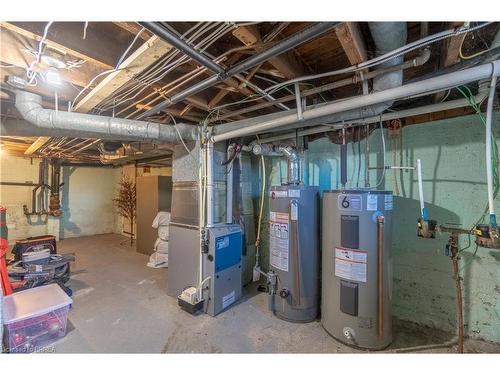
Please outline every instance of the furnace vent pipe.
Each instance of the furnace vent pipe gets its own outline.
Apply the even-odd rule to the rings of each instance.
[[[199,138],[199,129],[197,125],[179,124],[172,126],[156,123],[117,118],[72,112],[58,111],[43,108],[41,96],[25,91],[18,90],[16,93],[15,106],[25,120],[40,128],[51,130],[71,131],[74,137],[79,137],[81,132],[83,138],[88,133],[106,137],[111,137],[118,140],[123,139],[145,142],[179,144],[182,140],[191,141]]]
[[[281,145],[261,144],[256,143],[253,147],[252,151],[255,155],[274,156],[285,156],[287,159],[287,183],[291,185],[296,185],[300,184],[300,156],[297,150],[293,146],[280,144]]]

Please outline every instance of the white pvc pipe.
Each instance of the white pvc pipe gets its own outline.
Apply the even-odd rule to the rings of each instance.
[[[427,92],[449,88],[490,77],[493,75],[498,75],[500,70],[500,59],[496,61],[460,71],[446,74],[436,77],[369,94],[333,102],[319,107],[303,111],[303,117],[305,121],[310,120],[363,107],[381,103]],[[251,120],[254,124],[212,136],[212,141],[217,142],[229,139],[258,133],[297,123],[297,115],[295,110],[288,115],[288,111],[282,116],[265,121],[259,122],[258,117]]]
[[[490,218],[490,222],[495,228],[496,226],[494,203],[493,190],[492,159],[492,118],[493,106],[497,77],[493,75],[491,82],[487,106],[486,123],[486,165],[487,183],[488,201]]]
[[[427,215],[425,207],[423,189],[422,168],[421,163],[421,159],[417,159],[417,166],[418,186],[419,195],[420,207],[421,215],[422,219],[426,220],[427,219]]]
[[[341,129],[347,126],[354,125],[372,123],[382,120],[382,121],[386,121],[414,116],[424,114],[465,107],[471,105],[467,99],[457,99],[455,100],[403,110],[392,112],[388,112],[381,115],[352,120],[347,122],[328,125],[322,125],[313,127],[309,129],[280,134],[269,137],[261,138],[261,143],[274,142],[280,140],[294,138],[297,136],[302,136],[316,134]],[[475,96],[475,101],[479,103],[486,97],[485,93],[481,92]]]

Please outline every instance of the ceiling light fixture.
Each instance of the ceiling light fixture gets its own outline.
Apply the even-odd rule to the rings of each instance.
[[[45,77],[47,82],[53,85],[58,86],[62,83],[62,81],[59,73],[57,69],[52,67],[47,70],[46,75]]]

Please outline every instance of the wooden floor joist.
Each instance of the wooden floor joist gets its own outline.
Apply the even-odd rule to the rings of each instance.
[[[88,112],[97,105],[110,96],[116,91],[132,79],[138,74],[143,71],[158,59],[169,52],[173,48],[170,44],[155,36],[151,36],[146,42],[127,58],[123,61],[115,72],[111,73],[105,78],[80,101],[75,105],[75,110],[79,112]]]

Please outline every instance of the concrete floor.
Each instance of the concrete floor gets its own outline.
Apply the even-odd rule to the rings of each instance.
[[[275,318],[267,309],[266,294],[256,292],[256,285],[245,288],[243,300],[227,311],[214,318],[204,314],[193,316],[179,309],[176,299],[166,296],[166,269],[153,269],[146,267],[148,257],[135,252],[124,237],[112,234],[62,240],[59,245],[59,252],[75,252],[77,260],[72,269],[73,273],[69,286],[74,290],[72,309],[69,316],[68,335],[55,345],[55,352],[62,353],[204,353],[343,353],[360,351],[341,344],[326,333],[319,321],[305,324],[288,323]],[[415,346],[443,343],[452,338],[449,334],[399,321],[394,321],[394,341],[387,351],[413,351]],[[500,345],[476,340],[466,340],[466,352],[489,352],[500,353]],[[456,348],[451,346],[422,350],[418,352],[454,352]]]

